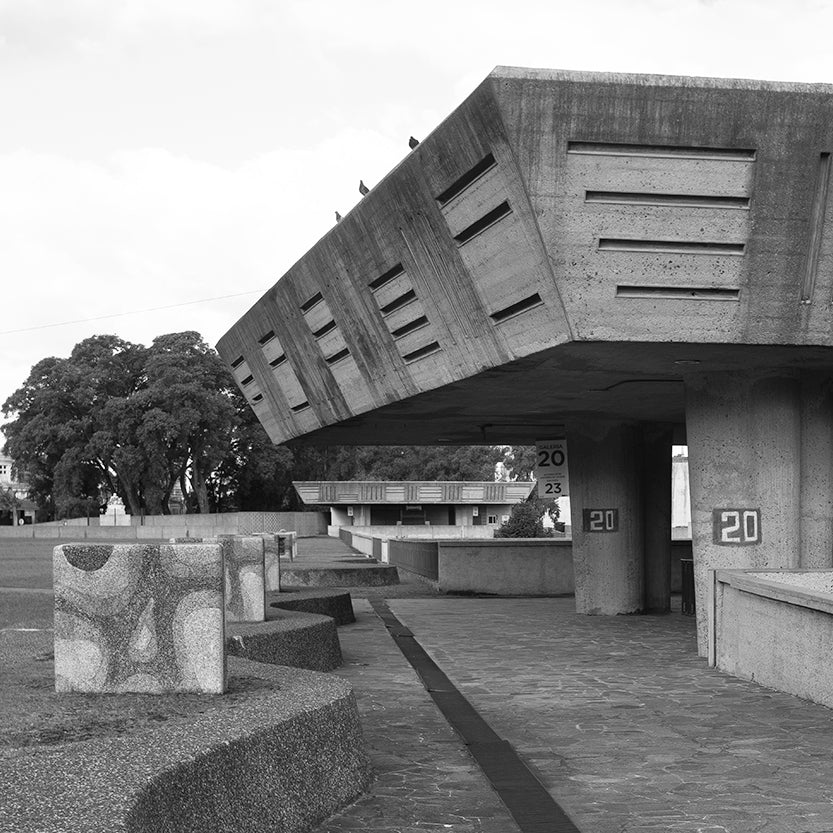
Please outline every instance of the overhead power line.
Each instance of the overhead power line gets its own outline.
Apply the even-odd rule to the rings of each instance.
[[[264,289],[259,289],[215,297],[183,302],[156,307],[109,314],[100,316],[39,325],[11,330],[0,331],[0,335],[14,334],[90,322],[151,312],[158,311],[210,302],[249,295],[264,293]]]

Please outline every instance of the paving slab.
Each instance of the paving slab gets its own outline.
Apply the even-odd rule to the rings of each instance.
[[[323,833],[344,833],[361,830],[365,833],[424,833],[428,831],[449,831],[453,833],[520,833],[518,828],[460,740],[441,715],[366,599],[353,599],[357,622],[339,630],[344,665],[335,673],[353,684],[375,780],[364,798],[317,829]]]
[[[591,617],[575,615],[572,599],[434,599],[392,599],[389,606],[499,736],[508,740],[582,831],[605,833],[660,831],[755,833],[830,833],[833,829],[833,710],[711,670],[697,654],[694,620],[676,613],[666,616]]]

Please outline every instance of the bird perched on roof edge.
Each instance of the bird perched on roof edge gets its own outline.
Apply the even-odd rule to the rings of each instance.
[[[342,217],[338,211],[335,211],[335,218],[337,223],[341,221]]]
[[[359,187],[359,191],[361,194],[363,196],[369,193],[370,189],[364,184],[362,180],[360,180]]]
[[[419,140],[418,140],[412,136],[409,139],[409,147],[412,149],[416,148],[419,144]]]

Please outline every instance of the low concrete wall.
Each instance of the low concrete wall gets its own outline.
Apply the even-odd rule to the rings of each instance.
[[[473,542],[439,541],[439,588],[441,592],[470,592],[503,595],[567,595],[575,592],[571,542],[554,539],[503,539]]]
[[[369,535],[355,532],[351,532],[350,536],[351,540],[350,546],[355,549],[369,556],[374,556],[374,538]]]
[[[709,663],[728,673],[833,708],[833,570],[797,570],[769,571],[757,570],[716,570],[713,603],[708,612],[709,640]]]
[[[322,512],[270,513],[254,513],[196,514],[135,517],[131,526],[113,525],[92,525],[57,522],[20,526],[0,526],[0,538],[53,539],[57,541],[79,541],[84,540],[107,541],[167,540],[171,538],[191,537],[198,538],[229,534],[236,535],[285,530],[297,532],[298,537],[310,537],[327,534],[327,515]]]
[[[376,525],[372,526],[352,526],[339,528],[348,530],[354,534],[359,534],[381,538],[434,539],[493,539],[497,525],[464,526],[460,525]]]
[[[571,539],[560,538],[528,539],[489,538],[477,541],[445,540],[437,541],[374,537],[372,553],[379,559],[438,582],[440,591],[491,593],[510,595],[557,595],[574,593],[574,580]],[[691,557],[691,541],[673,541],[671,548],[671,593],[681,592],[680,558]],[[354,529],[340,537],[352,546],[361,549],[355,542],[361,540]]]
[[[317,535],[326,534],[328,515],[323,512],[239,512],[232,513],[169,515],[146,516],[132,519],[132,526],[150,528],[157,526],[187,528],[192,536],[224,534],[248,534],[260,532],[296,531],[299,537],[311,537]],[[209,532],[206,527],[214,528],[214,532]]]
[[[417,574],[434,581],[438,580],[438,563],[439,543],[432,541],[426,541],[399,539],[389,539],[387,543],[388,556],[387,563]]]
[[[4,803],[0,830],[33,833],[52,831],[151,833],[198,830],[219,833],[303,833],[314,829],[366,790],[371,779],[358,711],[350,684],[332,675],[229,657],[230,672],[245,685],[234,697],[206,698],[204,709],[186,708],[183,716],[159,726],[151,719],[126,734],[95,737],[86,742],[51,745],[37,744],[7,751],[0,758],[0,782],[13,801]]]

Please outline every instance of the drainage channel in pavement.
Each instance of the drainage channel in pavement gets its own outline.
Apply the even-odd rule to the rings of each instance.
[[[403,654],[418,674],[428,692],[448,722],[462,738],[470,752],[513,817],[523,833],[580,833],[579,829],[556,802],[507,741],[499,737],[436,664],[417,641],[412,632],[397,619],[384,600],[371,598],[370,603]]]

